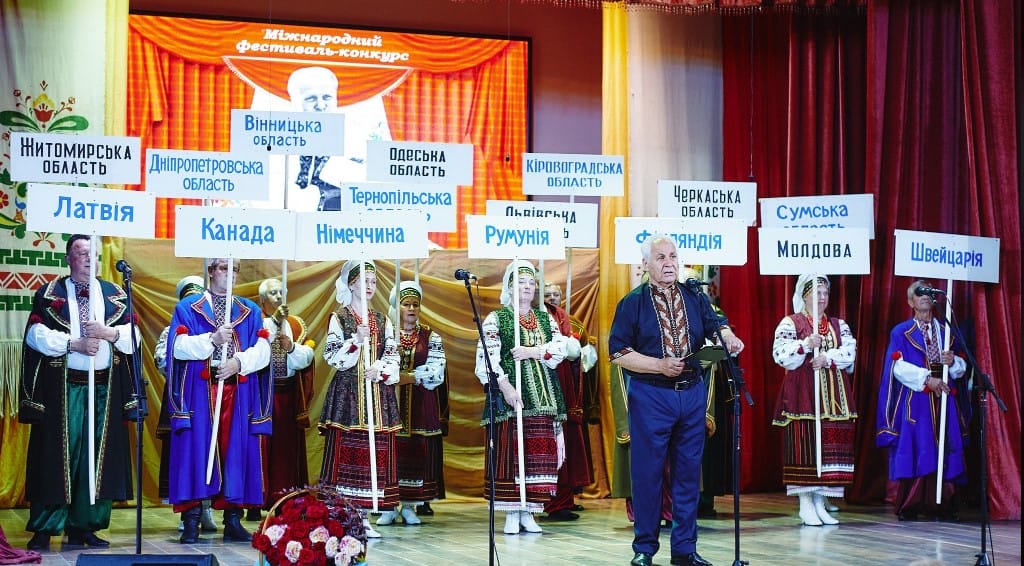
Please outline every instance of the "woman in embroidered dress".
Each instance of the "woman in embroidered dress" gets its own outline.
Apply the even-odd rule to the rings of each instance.
[[[399,322],[400,381],[398,387],[399,408],[402,420],[402,430],[397,434],[396,443],[401,515],[405,525],[416,525],[421,523],[416,513],[416,506],[442,498],[443,474],[443,435],[448,419],[447,390],[444,386],[446,373],[446,357],[441,337],[429,327],[418,322],[423,294],[420,285],[412,281],[402,281],[399,288],[393,289],[390,298],[393,318]],[[398,517],[392,512],[384,514],[377,522],[378,526],[392,522]]]
[[[800,503],[799,516],[805,525],[838,524],[837,520],[827,512],[825,497],[843,497],[845,487],[852,483],[854,468],[853,440],[856,411],[851,379],[856,353],[856,342],[845,320],[826,315],[829,298],[829,281],[827,277],[804,274],[798,278],[793,297],[794,313],[782,319],[775,331],[773,359],[787,370],[777,401],[772,425],[784,427],[784,450],[783,479],[789,495],[798,495]],[[821,454],[822,466],[820,478],[817,473],[815,428],[814,369],[820,384]],[[813,303],[816,299],[818,320],[813,320]]]
[[[506,511],[505,534],[517,534],[521,529],[531,533],[543,532],[533,518],[533,513],[542,512],[545,504],[556,491],[558,470],[564,457],[561,426],[566,417],[564,401],[554,369],[565,357],[564,339],[545,308],[539,306],[536,271],[529,261],[513,261],[505,270],[501,295],[502,308],[489,314],[483,322],[484,344],[478,343],[475,373],[483,384],[487,384],[487,372],[484,359],[485,351],[496,374],[500,396],[493,414],[490,407],[485,406],[482,423],[485,427],[493,418],[495,425],[495,493],[491,494],[489,478],[485,478],[485,497],[493,497],[494,509]],[[525,454],[526,503],[522,505],[518,483],[518,454],[516,406],[522,407]],[[521,387],[517,389],[515,363],[520,365]],[[520,327],[519,345],[515,343],[514,324]],[[519,320],[515,320],[513,301],[518,301]]]
[[[328,387],[318,426],[325,440],[321,481],[351,500],[354,505],[366,510],[372,509],[372,498],[367,409],[373,410],[376,457],[378,510],[393,511],[398,503],[398,487],[395,454],[395,434],[401,427],[394,385],[399,382],[398,355],[391,323],[385,315],[367,307],[376,290],[375,265],[371,262],[347,261],[336,283],[336,299],[341,307],[330,316],[328,336],[325,341],[324,360],[336,370]],[[371,528],[367,519],[364,523],[368,537],[379,538],[380,534]],[[367,402],[365,381],[371,381],[371,399]],[[364,352],[363,344],[368,344],[368,351]],[[368,320],[362,320],[365,311]]]

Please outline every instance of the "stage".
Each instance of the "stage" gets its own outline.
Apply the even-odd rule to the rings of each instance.
[[[941,564],[974,565],[981,544],[976,510],[963,513],[963,523],[899,522],[886,508],[857,506],[838,501],[840,526],[802,528],[796,515],[796,499],[779,494],[743,495],[741,511],[741,559],[753,564],[852,565],[876,565]],[[505,565],[627,565],[631,558],[632,527],[625,516],[623,499],[578,500],[585,508],[576,522],[540,522],[545,533],[511,536],[501,533],[505,516],[496,513],[498,563]],[[370,541],[369,566],[457,564],[462,565],[488,564],[487,507],[481,502],[437,502],[434,517],[423,517],[423,526],[407,527],[401,524],[378,528],[384,538]],[[253,566],[257,552],[245,543],[223,543],[219,534],[204,535],[200,545],[180,545],[177,541],[177,518],[168,507],[144,509],[143,554],[214,553],[221,565]],[[728,566],[735,559],[731,497],[718,497],[716,503],[718,519],[700,520],[698,551],[717,566]],[[993,564],[1021,564],[1021,525],[1019,521],[993,523],[990,548],[996,549]],[[130,554],[135,552],[134,507],[114,510],[111,529],[97,534],[113,543],[104,553]],[[23,531],[28,509],[0,509],[0,522],[12,545],[23,548],[31,534]],[[59,537],[52,538],[50,552],[43,554],[43,564],[74,564],[81,553],[99,554],[79,547],[63,549]],[[669,564],[669,530],[662,530],[662,549],[655,557],[656,564]],[[256,524],[245,522],[251,531]]]

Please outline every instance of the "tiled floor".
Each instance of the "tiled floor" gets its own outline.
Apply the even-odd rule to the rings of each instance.
[[[796,516],[795,499],[779,494],[744,495],[741,502],[740,559],[752,564],[859,565],[907,565],[923,559],[939,560],[938,564],[976,564],[980,543],[980,528],[976,521],[956,524],[928,522],[900,523],[885,508],[852,506],[840,503],[843,510],[837,514],[843,524],[833,527],[801,527]],[[504,523],[503,513],[496,514],[496,565],[627,565],[631,557],[632,526],[625,518],[623,500],[581,500],[586,507],[578,521],[563,523],[542,522],[544,534],[509,536],[500,533]],[[379,528],[385,537],[371,542],[367,562],[372,566],[419,564],[434,565],[471,565],[488,563],[487,509],[483,501],[435,503],[436,516],[424,518],[424,524],[415,528],[399,525]],[[205,535],[201,544],[184,546],[177,542],[177,519],[168,508],[148,508],[144,510],[143,554],[213,553],[223,566],[253,566],[257,553],[245,543],[223,543],[219,535]],[[734,526],[731,498],[718,498],[719,519],[700,521],[699,553],[719,566],[732,564],[735,557]],[[992,564],[1021,564],[1021,524],[1017,521],[993,523],[991,542],[986,545],[996,553]],[[112,542],[110,553],[129,554],[135,552],[135,510],[115,509],[111,530],[98,533]],[[0,523],[13,545],[23,548],[30,535],[23,531],[27,509],[0,510]],[[62,550],[57,537],[52,540],[52,551],[44,555],[43,564],[74,564],[83,549]],[[662,530],[663,551],[654,557],[659,564],[668,565],[669,530]]]

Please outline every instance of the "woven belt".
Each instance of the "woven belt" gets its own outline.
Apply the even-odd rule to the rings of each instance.
[[[687,370],[680,374],[676,380],[672,380],[668,378],[655,378],[636,376],[631,377],[631,381],[635,381],[658,387],[682,391],[688,390],[696,384],[701,382],[701,373],[691,370]]]
[[[90,373],[86,370],[78,370],[68,368],[66,374],[68,383],[79,384],[88,384],[89,380],[88,377]],[[109,374],[109,368],[105,368],[101,370],[94,370],[94,382],[98,385],[102,385],[107,383]]]

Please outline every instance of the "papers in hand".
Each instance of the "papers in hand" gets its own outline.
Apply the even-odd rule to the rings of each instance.
[[[705,346],[698,350],[685,355],[684,360],[696,360],[703,363],[715,363],[725,358],[727,354],[725,349],[721,346],[717,345],[712,346]]]

